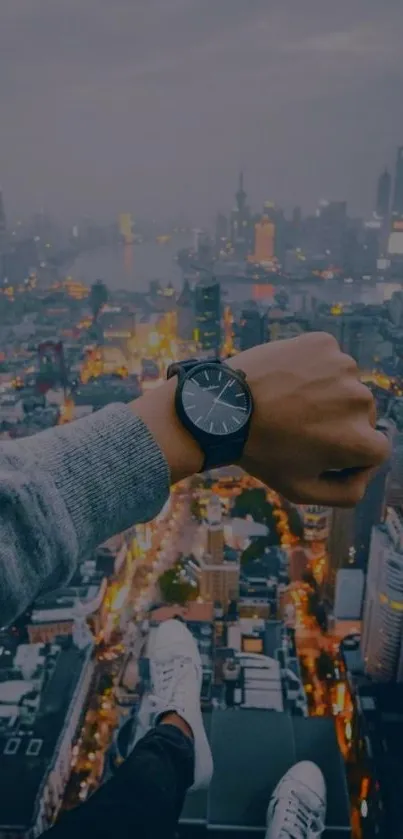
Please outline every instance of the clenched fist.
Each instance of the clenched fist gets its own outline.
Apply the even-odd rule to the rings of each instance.
[[[254,408],[249,437],[241,464],[247,471],[284,495],[289,500],[300,503],[314,503],[332,506],[352,506],[362,498],[374,469],[388,457],[389,445],[385,436],[375,429],[376,414],[374,400],[368,388],[360,382],[356,362],[341,351],[336,340],[328,333],[310,333],[294,339],[275,342],[253,348],[230,359],[229,364],[245,372],[254,398]]]

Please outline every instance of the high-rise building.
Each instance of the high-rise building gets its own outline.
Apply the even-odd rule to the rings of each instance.
[[[372,529],[384,521],[386,514],[387,485],[390,473],[390,464],[388,463],[379,468],[369,484],[363,498],[357,505],[355,509],[354,522],[354,566],[366,572],[368,564]]]
[[[381,219],[387,219],[389,215],[391,196],[392,182],[391,174],[386,168],[380,176],[378,180],[376,198],[376,215]]]
[[[260,221],[255,224],[255,233],[254,252],[250,257],[250,261],[257,264],[263,264],[272,262],[275,255],[275,233],[276,229],[274,224],[265,213]]]
[[[401,510],[389,508],[385,523],[373,529],[365,599],[364,621],[362,637],[362,653],[367,673],[376,680],[403,682],[403,514]]]
[[[189,281],[185,279],[183,287],[177,301],[177,333],[180,340],[185,341],[191,341],[193,338],[195,326],[195,315],[193,293],[190,287]]]
[[[266,342],[268,339],[268,323],[267,314],[261,311],[256,304],[251,303],[248,307],[242,310],[238,331],[239,337],[239,347],[241,351],[248,349]]]
[[[221,503],[217,495],[212,495],[208,505],[207,514],[207,552],[213,563],[218,565],[223,563],[224,559],[224,529],[223,525]]]
[[[390,474],[390,464],[388,463],[379,469],[371,481],[363,498],[353,510],[332,509],[331,522],[328,539],[328,560],[327,583],[333,592],[338,570],[346,568],[360,569],[363,573],[367,572],[371,539],[373,528],[383,523],[386,515],[386,503],[388,482]],[[385,433],[389,436],[391,432],[391,423],[383,423]]]
[[[326,576],[326,582],[330,595],[334,594],[337,572],[342,569],[354,563],[354,509],[343,509],[333,508],[331,516],[331,521],[327,546],[328,558],[328,562]]]
[[[335,267],[340,267],[343,263],[345,238],[347,223],[347,206],[345,201],[322,201],[318,213],[318,244],[320,253],[327,256],[329,262]]]
[[[206,552],[200,562],[200,595],[205,601],[218,602],[226,609],[231,601],[238,600],[240,567],[237,561],[226,561],[224,553],[224,530],[222,518],[221,504],[217,496],[212,496],[208,506],[207,517],[207,537]]]
[[[134,239],[133,228],[133,221],[132,217],[130,213],[121,213],[119,217],[119,231],[123,241],[126,244],[133,244]]]
[[[232,246],[238,259],[245,259],[250,251],[251,243],[251,220],[250,211],[247,202],[247,194],[244,188],[244,179],[242,171],[239,177],[239,183],[236,195],[236,204],[231,214],[230,223],[230,232]]]
[[[229,232],[228,227],[228,218],[222,213],[218,213],[216,220],[215,235],[216,253],[220,255],[220,252],[225,250],[228,242],[228,236]]]
[[[393,449],[390,480],[387,487],[388,499],[388,504],[400,506],[399,505],[403,506],[403,397],[398,397],[393,400],[388,409],[388,416],[394,425],[394,433],[392,438]]]
[[[212,280],[200,281],[195,288],[195,333],[194,338],[206,355],[219,355],[221,344],[221,291],[220,286],[213,277]]]
[[[392,208],[392,216],[396,219],[403,219],[403,146],[399,146],[397,154],[395,173],[394,190]]]
[[[7,226],[5,210],[4,205],[4,201],[2,191],[0,188],[0,251],[1,247],[5,242],[7,231]]]

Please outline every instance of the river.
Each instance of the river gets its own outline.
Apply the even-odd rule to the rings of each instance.
[[[181,273],[175,260],[176,253],[180,248],[189,247],[191,243],[191,236],[185,236],[176,237],[166,244],[158,244],[154,242],[147,242],[142,244],[101,247],[97,250],[80,255],[69,267],[69,274],[75,279],[83,282],[88,285],[101,278],[112,291],[123,289],[130,291],[143,292],[147,291],[151,280],[158,279],[164,284],[171,282],[178,289],[181,285]]]
[[[130,291],[143,292],[147,291],[151,280],[160,280],[162,284],[172,283],[176,289],[180,289],[183,277],[175,259],[178,249],[191,246],[191,235],[178,235],[165,244],[149,242],[127,246],[105,247],[79,256],[69,267],[69,274],[75,279],[89,285],[98,279],[102,279],[113,292],[122,289]],[[340,302],[344,304],[352,303],[379,304],[389,299],[394,291],[402,288],[402,282],[355,284],[344,284],[339,281],[311,282],[302,280],[300,285],[294,283],[288,288],[297,310],[301,305],[298,299],[304,291],[315,297],[328,303]],[[233,282],[229,285],[223,282],[223,295],[235,303],[247,300],[254,296],[254,289],[252,283]]]

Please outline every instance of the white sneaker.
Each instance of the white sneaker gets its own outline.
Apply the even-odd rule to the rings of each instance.
[[[325,828],[326,806],[326,786],[322,772],[315,764],[309,761],[303,761],[293,766],[282,778],[276,788],[270,802],[267,813],[267,826],[266,839],[319,839]]]
[[[189,726],[193,733],[195,754],[194,782],[192,789],[209,786],[213,771],[213,764],[211,751],[204,727],[200,704],[200,694],[202,683],[202,664],[196,641],[183,622],[176,620],[168,620],[160,625],[156,631],[151,645],[150,666],[153,694],[152,698],[156,714],[155,722],[168,712],[176,712]]]

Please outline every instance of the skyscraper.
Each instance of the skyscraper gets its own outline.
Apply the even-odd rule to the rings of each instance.
[[[219,254],[223,250],[225,250],[228,240],[228,220],[226,216],[222,213],[218,213],[216,220],[215,235],[215,239],[216,253]]]
[[[366,572],[368,564],[370,546],[372,529],[384,521],[386,513],[386,501],[387,485],[390,472],[390,463],[387,463],[380,467],[372,479],[363,498],[357,505],[355,509],[354,524],[354,561],[355,566]]]
[[[362,637],[362,653],[367,673],[377,680],[403,682],[403,514],[401,510],[390,508],[385,523],[375,528],[372,535],[365,601],[364,621]]]
[[[200,561],[200,595],[205,601],[220,602],[226,609],[231,601],[238,599],[239,591],[239,581],[240,569],[239,562],[233,561],[225,562],[224,551],[224,531],[221,508],[221,504],[217,496],[212,496],[207,510],[207,537],[206,554]]]
[[[0,188],[0,255],[2,251],[6,241],[7,231],[7,224],[2,191]]]
[[[398,148],[395,172],[395,177],[392,210],[392,214],[395,219],[403,219],[403,145]]]
[[[185,341],[190,341],[193,339],[195,324],[195,313],[194,308],[193,293],[190,287],[189,281],[185,279],[182,290],[177,301],[177,331],[179,339]]]
[[[220,499],[216,495],[212,495],[208,505],[207,514],[207,552],[214,564],[221,564],[224,560],[224,530],[222,518],[222,512]]]
[[[266,313],[262,312],[253,300],[249,306],[242,310],[239,326],[239,348],[242,351],[266,342],[268,339],[268,321]]]
[[[255,232],[254,253],[250,256],[250,260],[257,264],[262,264],[271,262],[275,255],[275,226],[265,213],[260,221],[255,224]]]
[[[386,219],[389,214],[391,196],[392,180],[391,175],[387,169],[385,169],[380,176],[378,180],[376,199],[376,215],[381,219]]]
[[[221,291],[220,286],[213,277],[209,280],[199,281],[195,289],[195,340],[199,343],[202,350],[206,355],[219,355],[221,344]]]
[[[251,243],[251,222],[250,211],[247,202],[247,194],[244,188],[244,179],[242,171],[239,177],[239,183],[236,195],[236,204],[231,214],[230,232],[232,245],[236,255],[240,259],[245,259],[249,252]]]
[[[340,267],[343,263],[345,238],[347,223],[347,206],[345,201],[322,201],[318,213],[318,244],[320,253],[328,256],[329,262],[335,267]]]

